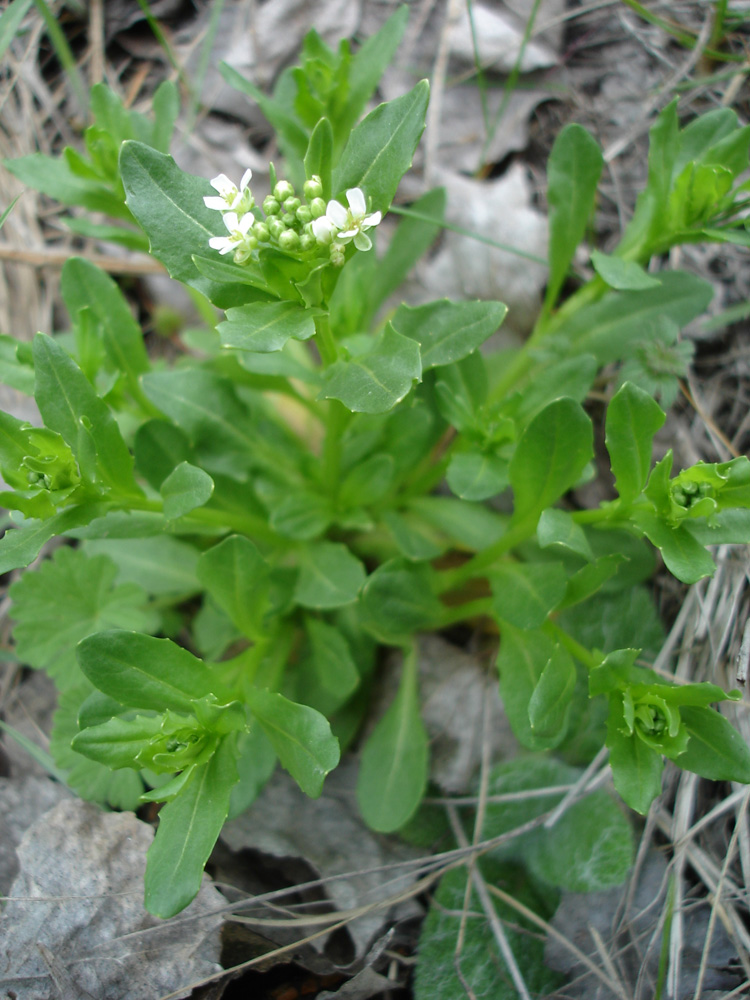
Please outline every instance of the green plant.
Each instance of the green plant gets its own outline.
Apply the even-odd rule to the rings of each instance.
[[[734,696],[711,684],[680,685],[635,663],[658,625],[641,584],[653,572],[655,546],[674,575],[691,584],[715,569],[706,545],[750,541],[750,462],[745,458],[673,472],[671,453],[652,467],[652,443],[665,414],[646,389],[626,380],[610,397],[604,426],[616,497],[589,511],[563,501],[568,491],[594,474],[593,423],[583,404],[595,379],[616,362],[641,366],[630,376],[667,399],[686,360],[678,344],[666,363],[654,346],[673,347],[679,329],[706,309],[711,287],[689,273],[644,268],[679,243],[706,239],[748,244],[744,218],[749,131],[725,108],[681,126],[673,103],[659,116],[651,132],[648,185],[614,254],[591,254],[596,275],[561,303],[561,293],[594,206],[603,157],[591,135],[575,124],[561,131],[549,161],[550,277],[542,312],[528,343],[515,352],[481,353],[507,312],[503,303],[436,301],[383,314],[384,304],[440,230],[444,193],[429,191],[398,226],[382,256],[371,245],[420,140],[428,101],[427,82],[360,118],[405,29],[405,7],[353,55],[346,42],[334,53],[314,32],[305,39],[301,65],[283,74],[270,98],[228,69],[226,77],[256,100],[279,135],[286,177],[272,173],[272,194],[256,205],[248,172],[237,187],[222,174],[211,182],[184,174],[165,151],[175,114],[173,90],[157,90],[153,125],[126,112],[107,88],[94,88],[86,157],[66,150],[61,161],[34,156],[6,164],[18,177],[66,203],[106,212],[124,224],[114,231],[77,220],[78,230],[149,249],[169,272],[226,314],[172,365],[151,360],[122,293],[110,278],[81,257],[68,260],[61,279],[72,330],[59,338],[38,334],[31,350],[3,340],[3,365],[13,383],[34,393],[44,428],[0,414],[0,470],[9,488],[0,498],[19,522],[0,542],[0,571],[27,566],[55,535],[78,539],[12,586],[18,655],[54,676],[61,694],[52,743],[54,758],[79,793],[117,806],[164,801],[146,875],[146,904],[156,914],[169,917],[191,901],[225,818],[249,807],[279,760],[308,795],[317,795],[366,715],[379,644],[405,650],[398,694],[364,747],[357,794],[363,817],[378,831],[400,830],[420,806],[428,776],[428,741],[420,716],[414,633],[483,617],[500,632],[498,665],[505,708],[521,745],[586,764],[606,740],[618,793],[641,813],[657,794],[664,757],[709,778],[750,781],[750,751],[712,704]],[[525,860],[543,880],[561,878],[529,841]],[[579,822],[617,823],[608,796]],[[483,501],[512,494],[512,513],[499,513]],[[635,623],[604,633],[603,620]],[[433,494],[446,479],[453,496]]]

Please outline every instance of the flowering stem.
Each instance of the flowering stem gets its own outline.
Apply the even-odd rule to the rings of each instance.
[[[328,315],[322,315],[316,317],[314,321],[316,330],[316,342],[324,367],[328,367],[338,359],[338,350],[330,328],[330,324]]]

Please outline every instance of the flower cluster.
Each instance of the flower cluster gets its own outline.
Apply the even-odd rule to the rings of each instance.
[[[253,173],[247,169],[238,189],[225,174],[220,174],[209,182],[219,194],[203,197],[206,207],[220,212],[228,234],[209,239],[209,246],[223,255],[233,253],[235,263],[245,263],[260,244],[270,245],[290,254],[307,256],[325,251],[333,265],[340,266],[344,264],[346,245],[352,241],[357,249],[365,251],[372,247],[372,242],[366,231],[381,222],[381,212],[368,214],[364,193],[358,187],[346,191],[348,209],[334,199],[325,204],[321,179],[315,175],[306,181],[303,188],[304,201],[297,196],[291,183],[283,179],[276,183],[271,194],[264,199],[261,210],[256,204],[249,185]]]

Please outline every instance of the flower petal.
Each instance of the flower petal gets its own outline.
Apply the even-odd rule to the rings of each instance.
[[[366,203],[364,194],[360,188],[353,188],[346,191],[347,199],[353,216],[357,218],[363,217],[366,212]]]
[[[240,186],[240,190],[243,191],[247,188],[252,177],[252,171],[249,167],[244,173],[241,180]]]
[[[331,200],[328,204],[326,214],[327,217],[337,229],[344,229],[348,224],[349,218],[347,210],[337,201]]]
[[[382,218],[382,213],[379,211],[369,215],[365,217],[362,223],[362,228],[365,229],[370,228],[379,224]]]
[[[210,181],[211,186],[223,196],[233,192],[235,190],[234,185],[228,177],[223,173],[218,175]]]
[[[225,211],[227,207],[226,199],[218,196],[204,196],[203,201],[207,208],[220,211]]]
[[[312,225],[313,234],[318,242],[324,244],[329,244],[333,239],[337,232],[337,228],[327,216],[322,216],[317,219],[313,220]]]
[[[239,227],[239,218],[235,212],[226,212],[223,216],[223,220],[227,230],[231,233],[235,232]]]
[[[209,239],[209,246],[213,249],[217,250],[222,254],[228,253],[233,249],[235,244],[227,237],[213,237]]]
[[[239,220],[238,229],[244,236],[248,233],[255,221],[255,218],[252,212],[246,212]]]
[[[349,240],[360,232],[359,228],[356,227],[351,229],[344,231],[339,232],[337,238],[341,240]]]
[[[372,248],[372,241],[365,233],[360,231],[354,237],[354,244],[357,249],[361,251],[366,251]]]

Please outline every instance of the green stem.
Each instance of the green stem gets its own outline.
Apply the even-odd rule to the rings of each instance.
[[[486,570],[490,569],[494,563],[505,555],[522,542],[533,535],[536,529],[536,520],[526,520],[519,523],[509,529],[501,538],[458,568],[439,571],[441,579],[440,594],[459,588],[474,578],[486,575]]]
[[[324,367],[328,367],[338,359],[338,349],[334,338],[330,328],[329,316],[325,314],[315,317],[316,342]]]
[[[558,642],[576,659],[590,671],[599,666],[601,662],[600,658],[596,656],[553,621],[549,620],[542,627],[550,638]]]
[[[492,614],[493,604],[493,598],[485,597],[447,608],[436,625],[436,629],[442,629],[454,624],[463,622],[471,618],[484,617]]]

